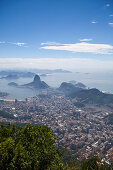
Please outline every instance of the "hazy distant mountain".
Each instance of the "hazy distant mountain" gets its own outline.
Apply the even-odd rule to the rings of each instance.
[[[72,73],[70,71],[61,69],[55,69],[57,70],[53,70],[53,72],[60,73]]]
[[[59,89],[60,90],[65,93],[66,96],[73,98],[77,98],[79,101],[80,102],[86,104],[84,103],[89,104],[108,104],[113,103],[113,94],[107,94],[102,92],[95,88],[91,89],[84,89],[79,87],[75,87],[77,86],[70,83],[63,82],[60,86]]]
[[[35,73],[23,71],[8,70],[10,71],[0,71],[0,75],[5,77],[1,77],[3,78],[8,79],[13,79],[13,76],[15,78],[16,77],[20,78],[21,77],[32,77],[36,74]]]
[[[77,82],[74,80],[68,82],[72,84],[76,87],[83,88],[87,88],[86,87],[83,83],[79,82]]]
[[[71,95],[73,93],[77,92],[81,90],[82,89],[78,87],[74,87],[76,86],[70,83],[64,82],[63,82],[58,89],[61,91],[62,91],[67,95]]]
[[[48,75],[46,74],[41,74],[40,77],[46,77]]]
[[[33,69],[32,71],[37,73],[40,74],[46,74],[59,73],[71,73],[71,71],[60,69],[51,70],[47,69]]]
[[[7,84],[10,86],[18,86],[18,84],[14,82],[11,82]]]
[[[45,89],[50,87],[43,81],[41,81],[39,76],[37,75],[35,75],[33,82],[26,84],[22,85],[25,87],[30,87],[38,89]]]
[[[102,92],[95,88],[91,89],[83,89],[78,92],[70,93],[69,96],[73,98],[77,97],[78,98],[79,98],[82,103],[98,104],[108,104],[113,103],[113,94],[107,94]]]
[[[70,71],[61,69],[50,70],[48,69],[30,69],[30,71],[24,70],[1,70],[0,73],[1,76],[6,76],[10,74],[15,75],[17,75],[21,77],[32,77],[37,73],[43,74],[47,74],[50,73],[48,74],[55,73],[72,73]]]
[[[1,79],[8,79],[6,80],[18,79],[19,78],[18,75],[8,74],[10,75],[4,76],[6,77],[1,77]]]
[[[76,87],[83,88],[83,89],[87,87],[83,84],[84,83],[79,82],[75,84]]]

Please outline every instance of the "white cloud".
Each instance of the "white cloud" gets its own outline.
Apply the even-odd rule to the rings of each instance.
[[[107,24],[111,25],[109,26],[113,26],[113,22],[111,22]]]
[[[81,42],[85,42],[92,41],[92,39],[80,39]]]
[[[91,21],[92,25],[93,24],[99,23],[96,21]]]
[[[16,46],[23,46],[27,43],[21,43],[19,42],[14,44],[18,45]]]
[[[41,45],[62,45],[60,43],[48,41],[49,42],[42,42]]]
[[[113,17],[113,14],[108,15],[111,17]]]
[[[60,69],[77,70],[75,69],[84,70],[84,69],[86,70],[90,69],[95,70],[101,69],[105,70],[112,69],[113,71],[113,62],[112,60],[110,61],[107,60],[107,61],[97,59],[83,58],[35,58],[37,59],[33,58],[0,58],[0,68],[3,69],[22,69],[20,68],[28,69],[32,69],[30,68],[37,69]]]
[[[60,50],[73,52],[86,53],[101,54],[113,54],[113,46],[108,44],[94,44],[83,42],[79,43],[71,44],[64,44],[56,46],[47,46],[41,47],[41,49],[56,50]]]
[[[26,43],[20,42],[10,42],[0,41],[0,44],[13,44],[18,46],[22,46],[26,47]]]
[[[19,42],[15,43],[11,42],[8,43],[13,44],[19,46],[25,46],[26,44],[27,43]]]
[[[110,5],[111,4],[106,4],[106,7],[109,7]]]

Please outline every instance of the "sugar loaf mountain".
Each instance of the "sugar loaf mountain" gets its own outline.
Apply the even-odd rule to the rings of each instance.
[[[37,75],[35,75],[33,82],[31,82],[27,84],[22,85],[22,86],[27,87],[38,89],[46,89],[50,87],[43,81],[41,81],[39,76]]]
[[[68,82],[70,83],[65,82],[61,83],[60,87],[57,89],[57,93],[59,91],[65,94],[65,96],[69,97],[70,98],[76,98],[79,103],[82,104],[113,104],[113,94],[104,93],[95,88],[89,89],[87,89],[85,85],[79,82],[80,83],[78,83],[74,81],[73,83],[73,80],[72,83]],[[52,91],[52,88],[47,85],[49,84],[46,84],[43,80],[42,82],[39,75],[35,75],[33,81],[27,84],[21,85],[21,86],[17,84],[14,82],[9,83],[8,85],[12,86],[21,87],[25,87],[23,88],[27,87],[32,88],[39,90],[41,90],[51,88]]]

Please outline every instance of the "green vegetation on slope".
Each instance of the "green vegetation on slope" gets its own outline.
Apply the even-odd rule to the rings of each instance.
[[[53,169],[61,169],[63,165],[61,161],[60,160],[60,156],[62,153],[56,145],[55,142],[55,137],[52,132],[48,126],[40,126],[26,125],[25,127],[21,127],[14,125],[2,125],[1,123],[0,132],[0,169],[4,170],[8,169],[9,170],[17,169],[18,170],[43,170],[52,168]]]
[[[95,155],[88,159],[83,161],[76,161],[71,154],[72,153],[65,153],[63,156],[63,150],[60,150],[56,145],[55,141],[56,137],[53,134],[53,133],[48,126],[34,126],[30,124],[25,126],[25,127],[15,125],[7,124],[0,124],[0,169],[3,170],[113,170],[112,165],[106,165],[105,163],[101,164],[101,159],[96,155]],[[62,158],[63,161],[61,161],[61,156]]]
[[[78,87],[70,83],[63,82],[59,88],[60,91],[64,92],[65,95],[72,98],[77,98],[79,102],[79,103],[88,104],[100,104],[100,105],[113,103],[113,94],[110,94],[104,93],[95,88],[89,89],[84,89],[79,87],[81,86],[78,86]]]
[[[82,90],[78,92],[72,93],[69,94],[69,97],[75,98],[75,97],[79,98],[81,102],[85,104],[85,103],[94,104],[106,104],[113,103],[113,94],[106,94],[102,92],[101,92],[97,89],[90,89],[86,90]]]

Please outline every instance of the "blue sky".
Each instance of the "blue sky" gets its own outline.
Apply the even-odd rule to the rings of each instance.
[[[21,67],[23,62],[27,62],[27,67],[52,68],[72,68],[76,67],[76,62],[78,68],[83,66],[83,62],[89,64],[85,64],[84,68],[87,68],[90,64],[96,69],[95,63],[98,67],[107,68],[106,65],[107,63],[111,69],[113,66],[113,0],[18,0],[20,1],[13,0],[0,0],[0,64],[1,68],[9,67]],[[67,64],[70,63],[70,66]]]

